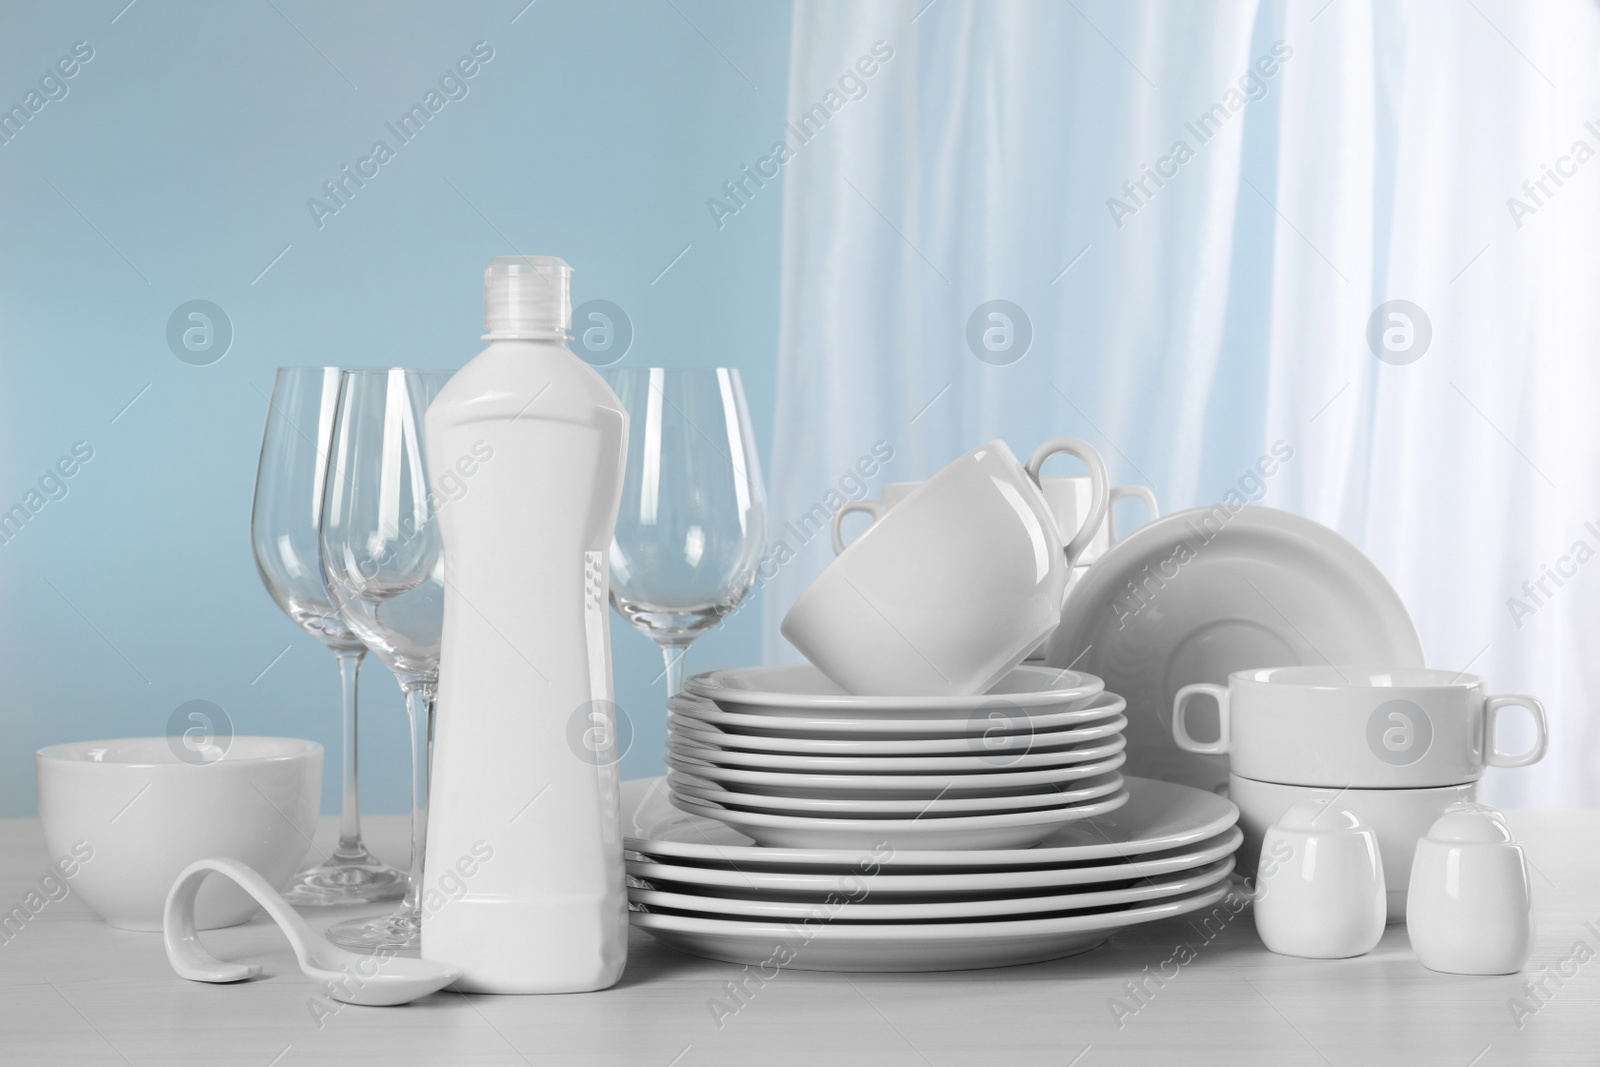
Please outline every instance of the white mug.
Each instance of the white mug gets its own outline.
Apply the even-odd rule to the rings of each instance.
[[[1107,477],[1103,460],[1091,446],[1074,438],[1057,438],[1039,446],[1025,469],[1002,440],[976,447],[912,490],[832,562],[798,598],[780,625],[783,635],[836,684],[857,695],[972,695],[986,691],[1056,626],[1071,566],[1104,516]],[[1036,482],[1045,459],[1059,453],[1075,454],[1089,469],[1099,503],[1067,545]]]
[[[1088,515],[1094,511],[1096,494],[1094,478],[1086,476],[1048,476],[1039,478],[1040,487],[1062,534],[1082,529]],[[1104,521],[1097,525],[1091,538],[1074,562],[1081,567],[1094,561],[1126,535],[1116,529],[1115,506],[1122,499],[1139,499],[1147,511],[1146,522],[1159,518],[1159,509],[1153,491],[1146,486],[1126,485],[1110,488],[1106,498]],[[881,501],[870,499],[848,501],[834,514],[832,522],[832,540],[836,555],[844,551],[842,524],[845,516],[854,513],[866,513],[874,522],[922,483],[918,482],[899,482],[884,484]]]
[[[1234,672],[1227,687],[1204,683],[1185,686],[1174,697],[1172,730],[1175,741],[1184,751],[1229,755],[1231,771],[1252,780],[1298,785],[1368,788],[1421,788],[1452,785],[1480,779],[1486,766],[1523,767],[1541,760],[1548,743],[1545,709],[1536,698],[1521,694],[1489,696],[1482,678],[1470,674],[1422,668],[1373,669],[1329,666],[1300,666]],[[1515,705],[1530,711],[1538,733],[1535,745],[1523,753],[1508,753],[1497,747],[1495,726],[1500,710]],[[1186,716],[1193,696],[1206,693],[1217,701],[1220,733],[1216,742],[1197,742],[1188,731]]]

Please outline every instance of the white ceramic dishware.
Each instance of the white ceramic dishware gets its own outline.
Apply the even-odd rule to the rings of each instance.
[[[1417,844],[1410,876],[1406,923],[1411,945],[1423,965],[1434,971],[1480,975],[1513,974],[1523,969],[1532,951],[1536,930],[1527,859],[1497,810],[1463,804],[1443,814]]]
[[[691,738],[686,732],[676,731],[668,736],[667,748],[670,755],[683,756],[725,767],[773,770],[807,774],[961,775],[972,774],[987,776],[1005,772],[1066,767],[1102,762],[1120,753],[1127,744],[1120,731],[1126,720],[1119,718],[1111,735],[1069,747],[1046,746],[1029,750],[1026,736],[1019,745],[986,748],[981,737],[974,738],[972,747],[960,754],[867,756],[863,755],[818,755],[741,751],[711,746]]]
[[[1230,800],[1177,784],[1128,776],[1125,780],[1128,803],[1111,813],[1064,825],[1035,848],[944,851],[897,848],[892,857],[895,872],[916,873],[1026,869],[1131,859],[1194,845],[1226,833],[1238,820],[1239,810]],[[756,847],[753,839],[718,821],[685,813],[672,805],[665,778],[657,777],[622,782],[622,818],[625,849],[664,862],[683,862],[741,870],[838,872],[854,870],[864,854],[854,849],[784,849]]]
[[[1327,527],[1288,512],[1247,505],[1218,505],[1172,514],[1140,528],[1105,553],[1069,597],[1049,647],[1048,663],[1090,672],[1128,701],[1129,770],[1134,774],[1169,779],[1212,791],[1225,785],[1229,766],[1226,756],[1183,752],[1173,738],[1168,715],[1177,691],[1196,682],[1224,683],[1233,671],[1329,662],[1388,667],[1422,667],[1422,647],[1408,612],[1381,572],[1361,551]],[[1190,733],[1209,738],[1216,731],[1198,720]],[[1211,710],[1195,709],[1202,720]]]
[[[736,828],[763,846],[778,848],[869,850],[886,845],[895,849],[932,850],[1027,849],[1048,837],[1062,824],[1115,810],[1128,800],[1125,789],[1103,799],[1049,809],[981,815],[957,815],[926,819],[911,815],[895,818],[830,818],[738,810],[675,792],[673,802],[687,813],[713,819]]]
[[[715,670],[692,676],[685,684],[685,692],[709,699],[724,712],[767,715],[773,718],[845,716],[856,720],[897,718],[966,720],[998,708],[1034,714],[1072,710],[1083,706],[1106,689],[1102,679],[1073,670],[1019,665],[977,695],[878,695],[849,693],[812,665],[778,665]]]
[[[760,967],[782,966],[789,969],[858,972],[906,972],[974,969],[1036,963],[1077,954],[1098,946],[1118,931],[1137,924],[1213,909],[1235,914],[1233,903],[1220,904],[1231,892],[1225,882],[1186,896],[1141,906],[1009,920],[995,919],[974,922],[898,923],[767,922],[638,911],[630,913],[630,922],[668,946],[693,955]],[[1231,896],[1241,911],[1245,898],[1235,893]]]
[[[1375,833],[1385,873],[1388,923],[1403,922],[1413,854],[1420,839],[1439,816],[1456,803],[1477,801],[1479,782],[1470,782],[1455,786],[1411,789],[1373,789],[1312,787],[1264,783],[1231,774],[1227,794],[1238,807],[1245,840],[1239,851],[1239,869],[1242,876],[1256,873],[1266,831],[1294,805],[1305,800],[1337,801],[1337,806],[1348,810]]]
[[[934,819],[948,815],[998,814],[1004,812],[1058,808],[1099,799],[1116,793],[1125,786],[1122,776],[1114,772],[1072,783],[1070,787],[1010,795],[937,795],[930,799],[897,799],[878,796],[848,798],[836,797],[781,796],[744,792],[686,772],[670,771],[667,777],[673,793],[739,810],[830,817],[896,818],[905,817]]]
[[[674,704],[668,720],[669,730],[712,747],[745,751],[821,755],[883,756],[975,754],[998,750],[1029,751],[1076,745],[1121,733],[1126,721],[1118,712],[1122,704],[1119,699],[1096,711],[1104,711],[1104,717],[1068,724],[1059,728],[1030,728],[1033,719],[1001,715],[954,736],[916,737],[829,737],[752,734],[714,724],[685,710],[682,704]]]
[[[1121,769],[1126,759],[1121,751],[1103,760],[1036,769],[1008,769],[1002,773],[978,772],[912,774],[904,773],[807,773],[790,770],[763,770],[723,766],[669,750],[666,762],[669,768],[717,782],[738,791],[779,796],[910,799],[932,800],[936,796],[982,795],[997,796],[1039,792],[1043,790],[1074,787],[1069,784]]]
[[[80,862],[70,884],[89,907],[115,928],[149,931],[162,930],[165,899],[179,873],[196,860],[222,856],[251,865],[274,890],[290,881],[310,846],[320,808],[323,748],[315,742],[286,738],[237,736],[221,739],[197,753],[180,738],[152,737],[66,743],[44,747],[35,754],[38,810],[47,849],[53,858],[75,856]],[[212,929],[245,923],[257,909],[257,901],[235,884],[220,880],[202,887],[193,912],[198,929]]]
[[[795,601],[781,623],[781,633],[812,663],[848,693],[876,695],[968,695],[987,692],[1057,625],[1069,570],[1104,514],[1105,464],[1091,446],[1071,438],[1058,438],[1039,447],[1025,469],[1002,440],[987,441],[952,462],[917,488],[826,567]],[[1099,508],[1065,544],[1035,479],[1046,457],[1068,452],[1084,460],[1098,486]]]
[[[168,961],[178,976],[193,981],[228,984],[258,976],[262,966],[217,960],[198,940],[195,913],[196,899],[211,874],[219,874],[249,894],[279,927],[289,941],[303,974],[314,982],[323,994],[341,1002],[372,1006],[392,1006],[406,1003],[434,993],[463,976],[461,971],[433,962],[402,956],[387,948],[382,955],[360,954],[336,946],[314,930],[257,871],[235,860],[215,858],[199,860],[185,868],[171,887],[164,906],[164,940]]]
[[[1061,532],[1080,530],[1095,510],[1095,486],[1093,478],[1082,476],[1044,476],[1039,479],[1040,488]],[[1159,518],[1159,509],[1153,491],[1143,485],[1114,486],[1108,491],[1102,521],[1075,561],[1078,566],[1087,566],[1123,537],[1116,529],[1116,504],[1123,499],[1137,499],[1144,505],[1147,522]],[[865,514],[874,522],[923,483],[919,482],[896,482],[883,485],[881,500],[866,499],[847,501],[835,512],[832,522],[832,541],[836,555],[842,553],[846,546],[841,533],[845,516],[856,513]]]
[[[1386,893],[1383,866],[1375,834],[1337,801],[1315,799],[1296,802],[1266,831],[1253,896],[1255,926],[1267,949],[1283,955],[1322,959],[1348,958],[1370,952],[1381,939],[1386,923]]]
[[[827,872],[815,870],[761,870],[746,865],[739,868],[675,864],[640,858],[627,860],[628,874],[654,887],[704,896],[770,896],[782,899],[824,899],[833,893],[852,897],[868,890],[877,900],[958,899],[1025,893],[1100,883],[1122,883],[1194,869],[1233,855],[1242,840],[1242,832],[1235,826],[1216,836],[1188,846],[1140,855],[1126,860],[1109,859],[1051,867],[985,870],[952,869],[938,873],[897,874],[897,857],[890,856],[880,865]],[[1112,816],[1126,812],[1133,800]]]
[[[646,910],[776,922],[801,922],[822,915],[830,922],[942,922],[1071,913],[1103,908],[1132,906],[1201,891],[1226,879],[1235,866],[1231,856],[1194,870],[1135,880],[1135,884],[1103,887],[1090,886],[1058,894],[947,901],[879,902],[868,884],[856,901],[842,894],[838,903],[730,897],[709,897],[630,887],[629,902]]]
[[[1228,755],[1232,772],[1250,779],[1302,785],[1409,788],[1452,785],[1480,778],[1486,766],[1525,767],[1543,758],[1548,739],[1545,711],[1539,700],[1527,695],[1489,695],[1484,679],[1472,674],[1421,668],[1370,669],[1327,665],[1236,671],[1224,687],[1207,682],[1183,686],[1173,698],[1172,732],[1178,746],[1188,752]],[[1525,752],[1512,753],[1500,750],[1495,737],[1499,713],[1508,707],[1523,707],[1533,718],[1536,740]],[[1186,726],[1186,715],[1195,697],[1203,695],[1216,703],[1220,729],[1216,741],[1195,741]]]

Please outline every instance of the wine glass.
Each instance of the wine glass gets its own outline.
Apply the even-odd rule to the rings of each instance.
[[[429,744],[437,687],[443,614],[444,558],[425,466],[424,413],[453,372],[387,369],[346,371],[335,422],[322,521],[322,562],[329,589],[345,623],[395,674],[405,698],[411,733],[412,775],[412,857],[403,904],[393,915],[336,923],[326,931],[333,942],[355,950],[410,952],[420,947],[420,896],[427,820]]]
[[[323,578],[319,535],[327,466],[342,371],[331,367],[280,368],[275,376],[258,465],[251,519],[251,540],[258,571],[274,601],[296,623],[319,639],[336,655],[342,683],[342,803],[338,846],[325,861],[297,874],[283,892],[290,903],[299,906],[372,902],[399,898],[405,891],[405,874],[374,858],[361,841],[358,789],[357,732],[357,681],[367,648],[341,619]]]
[[[662,647],[669,699],[680,690],[687,647],[741,603],[754,581],[765,542],[766,503],[760,469],[739,372],[731,368],[617,368],[602,372],[629,414],[628,451],[620,511],[611,550],[611,602],[620,614]]]

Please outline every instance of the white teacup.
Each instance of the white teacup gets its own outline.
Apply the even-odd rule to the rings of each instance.
[[[237,736],[202,762],[179,739],[152,737],[59,744],[40,749],[35,758],[39,814],[49,855],[69,887],[110,925],[129,930],[161,931],[166,896],[180,873],[198,859],[222,857],[244,861],[275,887],[282,887],[297,869],[310,846],[320,807],[323,748],[315,742],[284,738]],[[211,929],[243,923],[257,911],[257,901],[232,881],[212,878],[200,889],[195,912],[197,929]]]
[[[1057,625],[1070,567],[1104,517],[1106,473],[1103,461],[1090,445],[1072,438],[1057,438],[1039,446],[1025,469],[1002,440],[986,442],[957,459],[909,493],[834,560],[798,598],[781,623],[781,633],[833,682],[856,695],[970,695],[984,692],[1011,669]],[[1075,454],[1089,469],[1099,504],[1067,545],[1037,484],[1038,470],[1050,455]]]
[[[1418,788],[1453,785],[1480,779],[1486,766],[1523,767],[1541,760],[1548,744],[1545,711],[1538,699],[1522,694],[1489,696],[1483,679],[1475,675],[1423,668],[1368,669],[1355,667],[1299,666],[1233,672],[1226,687],[1203,682],[1183,687],[1174,697],[1172,733],[1179,747],[1190,752],[1230,755],[1230,770],[1248,779],[1299,785],[1368,788]],[[1496,745],[1496,720],[1502,708],[1524,707],[1534,719],[1537,742],[1526,752],[1508,754]],[[1188,731],[1186,714],[1193,696],[1207,694],[1217,701],[1220,729],[1217,741],[1197,742]]]
[[[1097,496],[1094,479],[1088,476],[1046,476],[1039,479],[1040,488],[1061,532],[1081,530],[1095,509]],[[1158,505],[1152,490],[1144,486],[1128,485],[1110,488],[1106,496],[1103,521],[1096,525],[1091,537],[1074,561],[1080,568],[1094,561],[1126,535],[1116,529],[1115,506],[1122,499],[1138,499],[1145,505],[1147,522],[1159,517]],[[834,515],[832,522],[832,540],[836,555],[845,551],[842,526],[845,516],[854,513],[866,513],[874,522],[918,487],[922,482],[897,482],[883,485],[881,501],[870,499],[846,502]]]

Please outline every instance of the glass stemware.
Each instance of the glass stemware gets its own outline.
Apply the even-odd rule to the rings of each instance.
[[[335,423],[322,522],[322,559],[328,586],[346,624],[393,672],[405,697],[411,732],[412,770],[412,858],[404,902],[394,915],[336,923],[326,932],[332,941],[353,950],[411,952],[420,947],[420,898],[428,806],[429,743],[437,688],[443,613],[444,559],[425,463],[423,414],[453,373],[396,369],[346,371]]]
[[[297,874],[283,893],[296,906],[360,903],[396,899],[406,890],[404,874],[374,858],[361,841],[359,808],[357,742],[357,680],[367,648],[342,620],[324,581],[319,535],[327,466],[342,371],[329,367],[280,368],[275,377],[258,465],[251,520],[251,542],[260,577],[276,603],[296,623],[319,639],[336,655],[342,682],[342,803],[338,846],[324,862]]]
[[[619,516],[611,549],[611,602],[618,612],[662,647],[669,699],[680,690],[687,646],[736,608],[753,584],[765,544],[766,503],[760,469],[739,372],[731,368],[617,368],[602,372],[629,414],[628,454]]]

